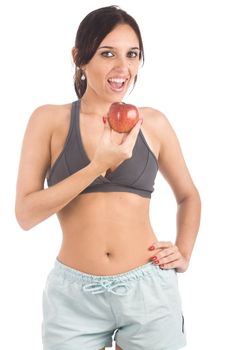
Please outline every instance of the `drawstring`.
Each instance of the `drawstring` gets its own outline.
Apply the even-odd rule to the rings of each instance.
[[[105,292],[106,290],[114,294],[120,295],[124,295],[128,294],[129,289],[130,289],[128,285],[123,283],[112,281],[98,281],[100,282],[95,282],[87,284],[83,286],[83,290],[87,292],[91,292],[93,294],[97,294]],[[115,290],[114,292],[114,289],[121,288],[123,287],[124,289],[125,290],[121,293],[120,293]]]

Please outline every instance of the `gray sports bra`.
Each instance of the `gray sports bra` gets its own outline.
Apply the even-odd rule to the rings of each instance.
[[[113,171],[104,176],[100,175],[87,187],[78,195],[93,192],[131,192],[147,198],[151,198],[151,194],[154,190],[154,182],[158,169],[158,163],[156,157],[150,149],[140,129],[131,158],[124,161]],[[90,163],[82,143],[79,124],[80,106],[79,100],[72,102],[71,114],[71,118],[69,130],[64,147],[51,169],[50,169],[47,181],[48,186],[52,186],[62,180],[85,167]]]

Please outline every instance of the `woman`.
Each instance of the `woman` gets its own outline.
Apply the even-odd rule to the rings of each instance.
[[[140,120],[129,133],[118,133],[110,129],[107,112],[112,103],[123,99],[130,86],[136,82],[138,70],[144,58],[143,45],[139,28],[134,19],[118,7],[110,6],[93,11],[87,15],[79,26],[72,54],[76,68],[75,85],[78,100],[64,105],[45,105],[38,108],[32,113],[24,137],[17,184],[16,216],[21,228],[28,230],[52,215],[57,214],[63,234],[63,241],[53,269],[49,274],[43,294],[43,344],[45,350],[68,350],[78,349],[99,350],[112,345],[112,336],[115,331],[116,349],[133,350],[178,349],[185,345],[185,331],[176,273],[187,271],[199,225],[200,205],[199,194],[193,183],[183,158],[177,138],[166,117],[160,111],[150,108],[139,108]],[[177,225],[176,243],[158,241],[149,220],[149,204],[158,167],[173,190],[178,204]],[[44,188],[44,181],[47,176],[48,188]]]

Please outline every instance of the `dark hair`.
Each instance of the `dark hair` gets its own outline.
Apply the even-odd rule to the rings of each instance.
[[[81,79],[83,72],[80,66],[87,64],[91,60],[100,44],[106,35],[112,31],[118,24],[128,24],[135,32],[138,38],[140,51],[139,58],[144,60],[144,55],[143,44],[139,27],[136,21],[128,14],[117,6],[109,6],[100,8],[89,13],[81,22],[77,31],[75,42],[75,47],[78,53],[74,58],[75,67],[74,86],[78,98],[81,98],[85,92],[87,85],[87,81]],[[137,77],[136,75],[134,82],[135,85]]]

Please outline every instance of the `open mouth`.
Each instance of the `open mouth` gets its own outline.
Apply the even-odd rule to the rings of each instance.
[[[110,78],[107,80],[110,86],[113,91],[121,91],[123,90],[125,85],[126,85],[126,81],[129,79],[123,78]]]

